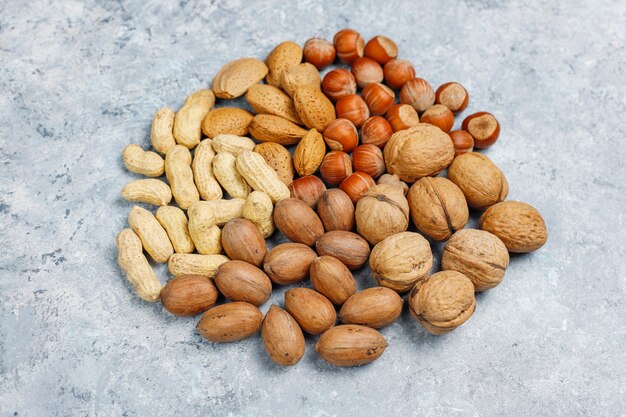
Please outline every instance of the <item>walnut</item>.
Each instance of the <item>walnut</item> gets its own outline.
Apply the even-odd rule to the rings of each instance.
[[[507,180],[502,172],[490,159],[483,155],[475,152],[471,152],[460,155],[454,159],[448,170],[448,178],[461,189],[467,200],[468,205],[474,209],[483,210],[495,204],[504,200],[508,194],[509,188]]]
[[[543,246],[547,240],[547,231],[545,223],[539,212],[534,208],[528,204],[517,201],[509,201],[496,204],[483,213],[479,221],[479,228],[495,235],[502,240],[509,252],[522,253],[526,253],[534,251]]]
[[[394,185],[386,184],[381,184],[373,186],[363,194],[356,206],[356,223],[358,233],[367,240],[370,244],[374,245],[387,237],[407,230],[408,226],[409,212],[409,208],[408,203],[401,188]]]

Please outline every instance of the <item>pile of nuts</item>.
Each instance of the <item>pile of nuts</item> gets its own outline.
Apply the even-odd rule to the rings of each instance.
[[[167,312],[187,317],[203,313],[196,327],[201,335],[211,342],[230,342],[260,334],[267,353],[279,365],[294,365],[305,352],[305,333],[319,336],[316,349],[324,360],[339,367],[370,363],[382,355],[388,343],[378,329],[393,323],[402,313],[405,292],[410,313],[426,330],[434,334],[448,333],[468,320],[476,308],[475,292],[493,288],[503,280],[510,254],[535,251],[547,241],[546,225],[537,210],[525,203],[506,200],[509,185],[503,173],[486,155],[472,151],[489,147],[497,141],[501,126],[491,113],[478,112],[464,118],[461,130],[452,131],[456,115],[468,107],[469,93],[458,82],[448,82],[435,89],[416,74],[412,63],[398,58],[398,48],[391,39],[379,35],[366,42],[358,32],[347,28],[336,33],[333,42],[319,38],[308,39],[303,48],[292,42],[280,43],[263,61],[246,57],[228,63],[216,74],[211,87],[191,94],[177,112],[165,107],[155,112],[150,139],[155,152],[131,144],[123,150],[123,160],[128,170],[151,178],[131,181],[121,191],[125,200],[158,206],[155,213],[139,206],[132,207],[128,219],[129,227],[118,235],[119,264],[140,298],[152,302],[160,300]],[[296,285],[285,292],[283,306],[272,305],[264,318],[258,307],[269,300],[274,286]],[[358,292],[353,272],[367,264],[378,286]],[[442,271],[432,274],[433,254],[429,240],[446,242],[441,261]],[[255,114],[238,107],[214,107],[216,97],[223,100],[244,96]],[[173,278],[162,286],[144,252],[156,263],[167,263]],[[266,240],[276,228],[291,241],[267,249]],[[483,211],[478,230],[464,229],[471,209]],[[334,63],[336,56],[341,64],[321,77],[320,70]],[[215,307],[220,294],[229,301]],[[311,288],[299,286],[309,278]],[[411,222],[418,232],[408,231]],[[447,177],[437,176],[447,168]]]

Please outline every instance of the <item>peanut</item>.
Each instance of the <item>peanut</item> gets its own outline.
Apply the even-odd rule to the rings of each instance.
[[[161,154],[165,155],[177,144],[173,135],[173,128],[175,113],[171,108],[165,107],[157,110],[153,118],[150,137],[152,146]]]
[[[213,214],[215,218],[215,224],[221,227],[234,218],[238,218],[242,217],[243,207],[245,203],[245,200],[240,198],[234,198],[228,199],[195,202],[193,206],[197,206],[195,210],[210,210]]]
[[[242,152],[246,150],[253,150],[256,146],[255,142],[251,139],[246,137],[239,136],[231,134],[219,134],[213,138],[212,144],[215,152],[227,152],[237,156]]]
[[[158,177],[163,175],[164,171],[164,162],[162,157],[154,152],[143,150],[139,145],[131,144],[124,149],[122,154],[123,162],[128,170],[135,173],[150,177]]]
[[[165,230],[151,212],[138,206],[134,206],[129,213],[128,222],[131,228],[141,240],[143,247],[146,251],[153,258],[155,262],[161,263],[166,262],[174,252],[172,245]]]
[[[264,238],[268,238],[274,232],[273,211],[273,205],[270,197],[265,192],[259,191],[253,191],[245,201],[242,211],[242,217],[254,223],[260,230]]]
[[[173,246],[176,253],[191,253],[196,249],[190,236],[188,228],[188,221],[184,212],[179,208],[172,206],[162,206],[157,211],[155,216],[158,221],[165,230]]]
[[[177,145],[166,155],[165,166],[166,176],[171,188],[172,193],[176,202],[182,209],[186,210],[190,205],[199,200],[199,194],[194,183],[193,173],[191,167],[192,158],[189,150],[181,145]]]
[[[158,206],[168,205],[172,198],[170,187],[163,181],[156,179],[141,179],[128,182],[122,190],[121,194],[124,199],[133,202],[139,202],[151,204]]]
[[[246,198],[251,191],[250,187],[243,177],[241,176],[236,167],[236,157],[228,152],[220,152],[213,158],[213,171],[216,178],[229,195],[234,198]]]
[[[116,241],[118,249],[118,264],[125,273],[129,282],[133,285],[138,296],[146,301],[154,302],[159,299],[160,293],[162,286],[157,278],[155,273],[143,253],[141,239],[130,229],[124,229],[118,235]]]
[[[290,197],[290,192],[287,186],[281,181],[276,172],[272,169],[261,155],[255,152],[249,151],[245,151],[238,156],[236,160],[236,166],[237,170],[253,189],[257,191],[262,191],[268,194],[274,203]]]
[[[213,106],[215,102],[215,96],[211,90],[203,89],[195,92],[186,99],[184,104],[175,116],[173,128],[173,135],[177,143],[186,147],[192,149],[200,143],[202,132],[201,127],[203,119]]]
[[[209,255],[193,254],[175,254],[170,257],[168,264],[168,268],[171,274],[175,276],[186,275],[201,275],[213,278],[215,275],[219,266],[229,260],[226,256],[218,254]]]
[[[223,195],[221,187],[213,174],[212,162],[215,155],[211,139],[205,139],[196,147],[192,164],[192,169],[196,186],[200,196],[204,200],[212,200],[221,199]]]
[[[219,254],[222,252],[221,239],[221,230],[215,223],[215,215],[211,207],[206,207],[203,203],[209,202],[197,202],[190,206],[188,211],[189,219],[189,232],[197,251],[201,254],[209,255],[210,254]]]

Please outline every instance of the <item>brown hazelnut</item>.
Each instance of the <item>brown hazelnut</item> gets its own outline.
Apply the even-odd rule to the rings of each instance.
[[[348,95],[356,93],[357,89],[356,80],[351,72],[343,68],[339,68],[331,71],[326,74],[321,84],[322,90],[327,97],[333,101],[336,101]]]
[[[473,151],[474,141],[470,134],[463,130],[456,130],[449,133],[449,135],[453,143],[455,150],[455,156],[456,156]]]
[[[408,202],[401,188],[394,185],[386,184],[381,184],[373,186],[363,194],[357,204],[355,213],[357,230],[359,234],[367,240],[370,244],[374,245],[391,235],[408,230],[409,210]]]
[[[353,163],[353,170],[363,172],[375,179],[385,173],[385,165],[382,151],[379,147],[373,144],[364,144],[355,148],[352,155]]]
[[[399,179],[397,176],[390,174],[384,174],[378,179],[377,184],[389,184],[400,187],[403,191],[404,195],[406,196],[409,190],[409,188],[407,184]]]
[[[500,126],[496,118],[492,114],[485,112],[480,112],[467,116],[462,123],[462,129],[468,132],[474,138],[474,146],[479,149],[484,149],[494,144],[498,139],[500,131]]]
[[[353,229],[355,224],[355,218],[354,214],[355,210],[354,205],[348,195],[342,190],[336,188],[324,191],[318,202],[317,208],[317,212],[327,232],[335,230],[340,230],[349,231]]]
[[[397,59],[393,59],[384,64],[383,70],[385,82],[390,87],[394,89],[401,89],[404,84],[409,80],[415,78],[416,75],[414,67],[412,63],[406,60]]]
[[[310,207],[315,209],[322,194],[322,193],[326,191],[326,187],[320,178],[314,175],[308,175],[294,180],[289,186],[291,193],[291,197],[300,199]]]
[[[479,228],[497,236],[504,244],[509,252],[520,253],[527,253],[535,251],[544,245],[547,240],[547,230],[545,222],[539,212],[529,204],[517,201],[504,201],[496,204],[490,207],[484,212],[479,221]]]
[[[469,206],[478,210],[484,210],[493,205],[504,200],[508,194],[509,189],[507,180],[501,170],[485,155],[474,152],[469,152],[456,157],[448,169],[448,178],[458,186],[464,194]]]
[[[460,84],[456,82],[449,82],[442,85],[436,90],[435,99],[437,104],[441,104],[449,108],[452,112],[457,113],[462,111],[467,107],[469,100],[469,95],[464,87]]]
[[[373,116],[366,120],[361,127],[361,143],[366,144],[374,144],[382,149],[393,134],[393,131],[386,119],[380,116]]]
[[[417,111],[411,106],[407,104],[393,104],[388,110],[385,117],[394,132],[396,132],[416,126],[420,123],[419,117]]]
[[[341,150],[348,153],[352,151],[358,144],[358,131],[352,122],[347,119],[340,118],[334,120],[326,126],[323,132],[323,136],[325,141],[332,150]]]
[[[311,38],[304,43],[303,53],[305,61],[310,63],[320,70],[333,63],[336,53],[333,43],[323,38]]]
[[[341,62],[348,64],[352,62],[359,57],[363,57],[365,44],[365,41],[357,31],[350,29],[344,29],[336,33],[333,40],[337,56]]]
[[[384,76],[382,67],[377,62],[370,58],[362,57],[352,61],[351,70],[357,82],[358,86],[362,88],[371,83],[379,83],[383,81]]]
[[[340,184],[339,188],[347,194],[350,198],[353,203],[357,203],[363,194],[365,192],[370,188],[375,185],[375,181],[367,174],[363,172],[354,172]]]
[[[365,56],[373,59],[380,64],[383,65],[392,59],[396,58],[398,54],[398,48],[395,42],[386,36],[378,35],[368,41],[365,47],[364,52]]]
[[[395,93],[388,87],[380,83],[370,83],[361,91],[361,96],[369,108],[371,115],[381,115],[387,112],[390,106],[393,105],[395,97]]]
[[[400,94],[400,103],[409,104],[418,112],[423,112],[433,105],[435,102],[435,93],[431,85],[425,80],[421,78],[413,78],[405,83],[402,88]]]
[[[339,99],[336,104],[337,117],[350,120],[356,127],[360,127],[369,117],[369,108],[362,98],[358,95],[354,94],[350,94]]]
[[[330,185],[337,185],[339,184],[352,173],[352,165],[350,157],[348,154],[342,151],[332,151],[325,155],[325,156],[320,167],[320,172],[325,182]]]
[[[435,104],[424,112],[422,115],[421,120],[422,123],[428,123],[438,127],[445,132],[449,132],[452,128],[454,124],[454,115],[445,105]]]

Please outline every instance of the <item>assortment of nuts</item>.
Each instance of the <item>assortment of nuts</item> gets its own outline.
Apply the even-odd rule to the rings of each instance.
[[[472,151],[492,146],[500,135],[500,124],[492,113],[478,112],[464,118],[460,130],[453,130],[456,115],[468,108],[469,94],[461,84],[447,81],[435,90],[427,80],[417,77],[412,63],[399,58],[396,42],[381,34],[366,42],[356,30],[343,29],[331,40],[311,38],[302,47],[290,41],[277,45],[264,61],[245,57],[226,64],[216,75],[210,89],[200,89],[188,97],[178,112],[163,107],[154,114],[151,131],[152,152],[133,144],[123,149],[122,160],[129,171],[151,178],[130,181],[122,190],[123,199],[158,207],[155,213],[135,205],[128,216],[129,227],[117,235],[118,262],[139,297],[151,303],[160,299],[166,311],[179,316],[202,315],[197,325],[198,333],[211,342],[233,342],[259,333],[268,356],[279,365],[294,365],[305,355],[306,335],[320,335],[315,348],[324,360],[335,366],[353,366],[369,363],[381,356],[389,344],[379,329],[391,324],[401,315],[405,300],[412,317],[432,334],[448,333],[468,320],[476,308],[475,292],[490,290],[503,280],[511,253],[526,253],[539,249],[547,240],[546,226],[538,210],[523,202],[505,201],[510,187],[502,171],[485,155]],[[296,285],[284,293],[284,306],[272,305],[264,316],[258,307],[269,301],[274,286]],[[377,286],[359,291],[353,272],[367,266]],[[446,241],[441,260],[442,271],[430,275],[434,260],[430,240]],[[225,100],[244,96],[254,113],[235,107],[214,108],[217,98]],[[156,263],[166,263],[173,277],[163,287],[144,252]],[[465,229],[471,209],[483,211],[478,229]],[[277,230],[291,241],[268,248],[266,240]],[[337,59],[344,65],[319,74]],[[447,177],[438,175],[447,169]]]

